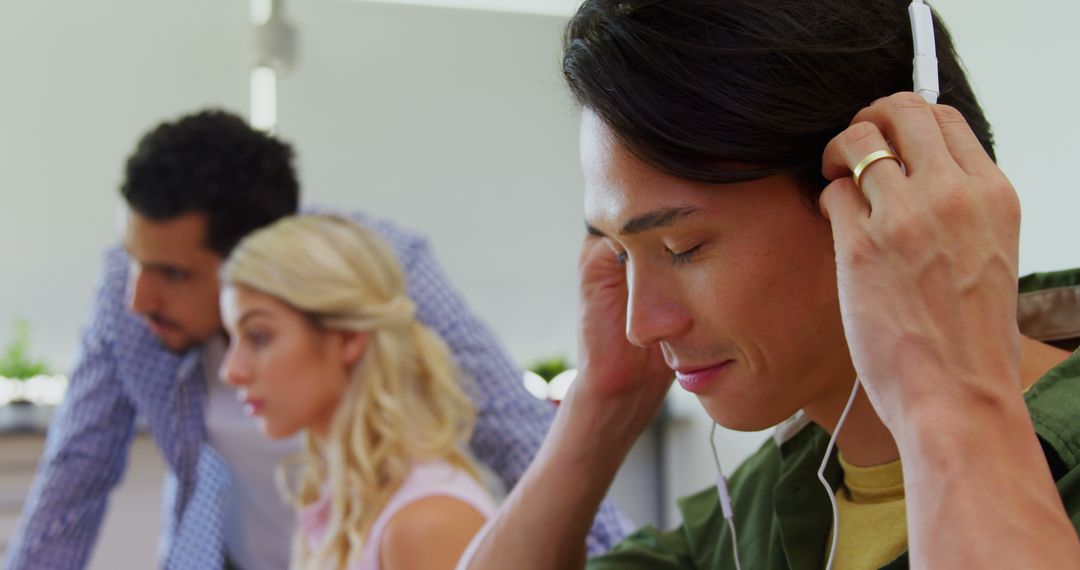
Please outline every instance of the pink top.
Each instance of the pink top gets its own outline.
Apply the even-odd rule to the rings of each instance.
[[[466,472],[443,461],[417,464],[402,485],[390,499],[374,521],[359,559],[349,565],[348,570],[379,570],[381,537],[387,525],[394,515],[410,504],[418,500],[435,496],[451,497],[463,501],[475,509],[487,519],[495,513],[496,505],[488,492]],[[325,493],[319,500],[303,509],[299,514],[299,530],[313,550],[319,547],[324,539],[329,515],[330,497]]]

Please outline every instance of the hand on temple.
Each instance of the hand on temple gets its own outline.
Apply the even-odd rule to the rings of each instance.
[[[1080,544],[1060,499],[1023,398],[1021,375],[1021,341],[1016,318],[1020,207],[1012,185],[983,148],[962,115],[950,107],[928,104],[913,93],[901,93],[880,100],[856,115],[850,127],[831,141],[824,152],[823,175],[833,181],[823,192],[820,205],[831,222],[834,236],[841,312],[853,363],[879,417],[892,433],[902,457],[912,567],[996,567],[1053,568],[1073,566],[1080,555]],[[892,147],[900,160],[871,160]],[[1003,542],[1012,545],[1008,549],[986,548]],[[861,174],[858,185],[848,173]],[[980,440],[993,445],[971,445]]]
[[[979,398],[1006,398],[1021,407],[1019,373],[1020,338],[1016,321],[1018,246],[1020,210],[1016,192],[955,108],[928,104],[910,92],[883,99],[859,112],[848,129],[835,138],[824,151],[823,174],[834,181],[822,192],[821,207],[831,221],[835,242],[841,311],[854,365],[881,419],[895,433],[911,414],[933,408],[940,411]],[[870,153],[889,150],[892,146],[907,171],[895,160],[879,160],[865,167],[858,187],[849,175]]]
[[[675,376],[665,363],[659,345],[644,347],[636,346],[627,339],[626,328],[628,289],[625,270],[612,251],[598,236],[586,235],[579,259],[580,288],[579,311],[579,360],[582,374],[568,398],[585,398],[616,402],[627,406],[625,412],[642,421],[641,430],[658,410]]]

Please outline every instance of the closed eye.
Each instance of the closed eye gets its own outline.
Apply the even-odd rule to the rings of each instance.
[[[686,251],[678,253],[674,252],[669,249],[666,250],[670,257],[673,265],[681,265],[689,262],[700,249],[702,245],[698,245]]]
[[[162,267],[162,273],[168,281],[175,283],[182,283],[186,281],[191,277],[191,273],[189,271],[172,267]]]

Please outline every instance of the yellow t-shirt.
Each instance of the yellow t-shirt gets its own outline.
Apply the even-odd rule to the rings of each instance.
[[[900,460],[882,465],[870,467],[859,467],[849,464],[840,456],[840,462],[844,475],[844,483],[836,493],[839,516],[839,537],[834,565],[835,570],[854,570],[877,569],[887,564],[907,550],[908,542],[902,468]]]
[[[838,457],[844,476],[844,482],[837,491],[836,495],[839,517],[839,537],[834,565],[834,570],[852,570],[877,569],[891,562],[907,550],[906,511],[901,460],[877,466],[859,467],[846,462],[838,453]],[[827,544],[831,545],[832,535],[831,530]],[[1029,386],[1022,391],[1026,394],[1033,386]]]

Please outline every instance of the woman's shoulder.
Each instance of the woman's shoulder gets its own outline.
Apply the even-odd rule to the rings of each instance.
[[[456,536],[466,537],[466,543],[487,520],[487,516],[468,503],[455,497],[444,495],[431,495],[412,501],[393,514],[382,533],[382,547],[398,545],[405,546],[418,544],[418,540],[439,540],[443,542],[451,540]]]
[[[466,470],[446,461],[439,460],[416,463],[388,505],[388,510],[398,510],[414,502],[431,497],[454,498],[471,505],[486,517],[494,511],[495,505],[488,490]]]
[[[371,537],[379,542],[381,566],[385,568],[424,568],[453,567],[452,561],[456,560],[494,511],[495,505],[488,492],[465,470],[445,462],[431,462],[416,465],[386,508],[378,529]],[[416,544],[424,544],[424,548],[417,548]]]
[[[381,561],[380,567],[386,570],[401,568],[453,568],[456,562],[488,519],[470,504],[460,499],[444,495],[433,495],[413,501],[394,514],[386,526],[380,539]]]

